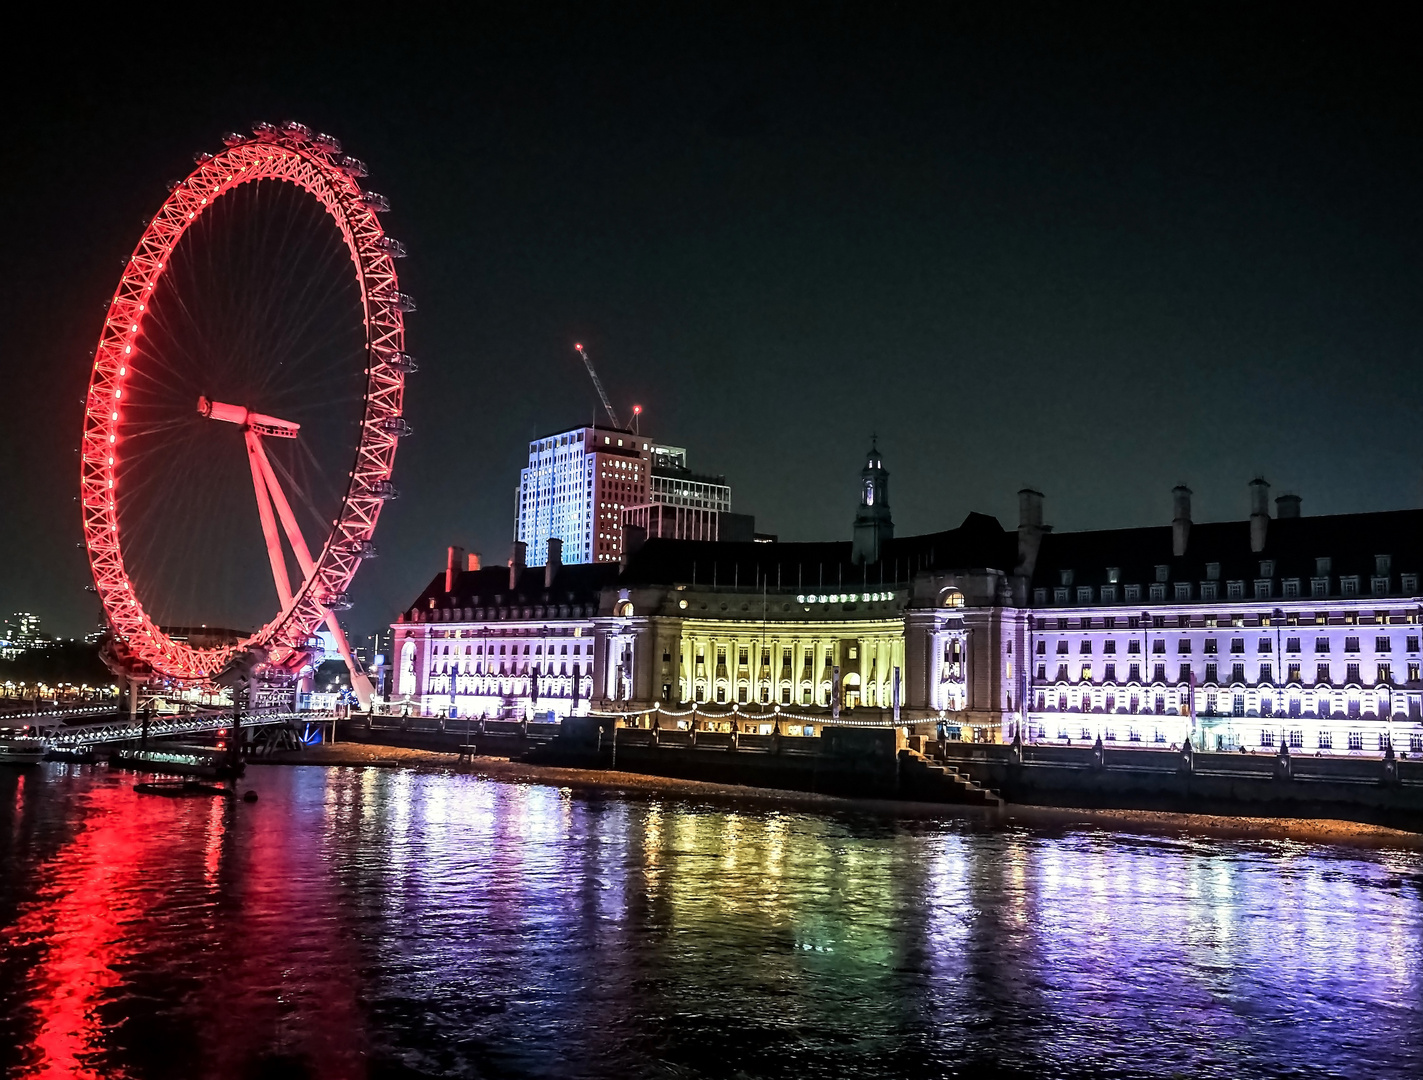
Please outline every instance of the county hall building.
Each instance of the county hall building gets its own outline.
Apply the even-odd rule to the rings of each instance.
[[[876,448],[868,453],[850,539],[819,544],[650,538],[633,525],[617,560],[601,559],[585,525],[578,564],[564,561],[562,537],[546,537],[541,566],[528,565],[522,542],[506,567],[471,569],[451,561],[394,625],[392,704],[430,715],[515,718],[597,712],[621,714],[627,723],[813,732],[826,723],[897,723],[980,741],[1024,740],[1170,747],[1274,749],[1311,753],[1423,753],[1423,683],[1420,632],[1423,510],[1307,517],[1295,495],[1271,500],[1263,479],[1249,485],[1251,515],[1236,522],[1193,522],[1189,489],[1174,490],[1171,522],[1137,529],[1058,533],[1043,524],[1043,495],[1021,491],[1018,528],[1007,531],[995,518],[972,513],[955,530],[896,538],[884,464]],[[648,494],[629,489],[626,504]]]

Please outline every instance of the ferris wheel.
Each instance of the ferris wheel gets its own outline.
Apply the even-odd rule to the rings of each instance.
[[[375,554],[372,536],[384,503],[398,495],[390,479],[398,442],[410,429],[402,416],[405,378],[416,366],[404,348],[404,318],[416,305],[399,290],[395,262],[406,250],[380,226],[388,201],[359,185],[367,168],[331,137],[295,123],[253,125],[253,135],[227,134],[221,152],[198,154],[192,174],[174,184],[125,264],[98,342],[86,403],[81,452],[81,500],[85,539],[96,588],[112,632],[114,657],[131,673],[193,684],[208,682],[237,666],[262,663],[293,672],[306,663],[321,625],[329,627],[364,705],[371,686],[359,673],[335,613],[349,607],[348,589],[361,562]]]

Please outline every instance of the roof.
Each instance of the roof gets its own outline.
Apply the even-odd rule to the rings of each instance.
[[[1063,585],[1061,571],[1072,570],[1074,586],[1108,583],[1107,568],[1116,568],[1121,584],[1146,584],[1157,580],[1156,566],[1167,566],[1167,581],[1206,581],[1208,563],[1219,563],[1218,579],[1247,581],[1263,577],[1308,579],[1316,574],[1316,558],[1329,557],[1331,575],[1357,575],[1366,580],[1375,573],[1375,556],[1389,555],[1392,575],[1417,572],[1423,564],[1423,509],[1268,520],[1264,549],[1251,551],[1250,520],[1192,523],[1184,556],[1173,557],[1173,526],[1047,534],[1043,537],[1032,582],[1036,588]],[[1273,574],[1261,574],[1261,560],[1274,560]]]
[[[854,564],[851,541],[811,543],[694,541],[662,538],[650,539],[630,557],[618,584],[627,586],[685,584],[750,587],[763,582],[774,588],[850,586],[909,582],[919,571],[995,568],[1009,574],[1016,563],[1016,533],[1004,531],[996,518],[971,512],[958,528],[941,532],[888,540],[879,563],[864,565]]]
[[[521,575],[517,586],[511,590],[509,586],[509,571],[507,567],[492,566],[472,571],[457,571],[453,590],[447,594],[445,587],[446,572],[438,573],[410,607],[422,611],[429,610],[434,599],[434,607],[492,607],[521,603],[597,604],[602,589],[615,582],[619,567],[612,563],[560,565],[550,588],[544,589],[545,567],[527,567]]]

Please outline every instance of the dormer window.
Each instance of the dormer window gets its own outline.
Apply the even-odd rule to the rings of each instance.
[[[1375,576],[1387,576],[1391,574],[1391,555],[1375,555]]]
[[[1206,565],[1206,579],[1209,581],[1220,581],[1221,567],[1219,562],[1208,562]]]
[[[1073,585],[1074,577],[1074,571],[1070,569],[1059,570],[1060,578],[1060,585],[1069,587]]]
[[[1120,572],[1119,568],[1113,567],[1106,568],[1107,582],[1113,584],[1119,583],[1120,577]]]
[[[1275,560],[1260,560],[1259,567],[1260,567],[1259,578],[1273,578],[1275,575]]]
[[[1315,576],[1320,577],[1326,577],[1332,573],[1332,557],[1317,557],[1315,560]]]
[[[1169,580],[1169,565],[1155,565],[1155,580],[1163,584]]]

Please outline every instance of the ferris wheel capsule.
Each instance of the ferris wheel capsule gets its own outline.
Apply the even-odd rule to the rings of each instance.
[[[341,153],[341,142],[336,138],[324,133],[316,133],[311,136],[311,145],[315,150],[332,155]]]

